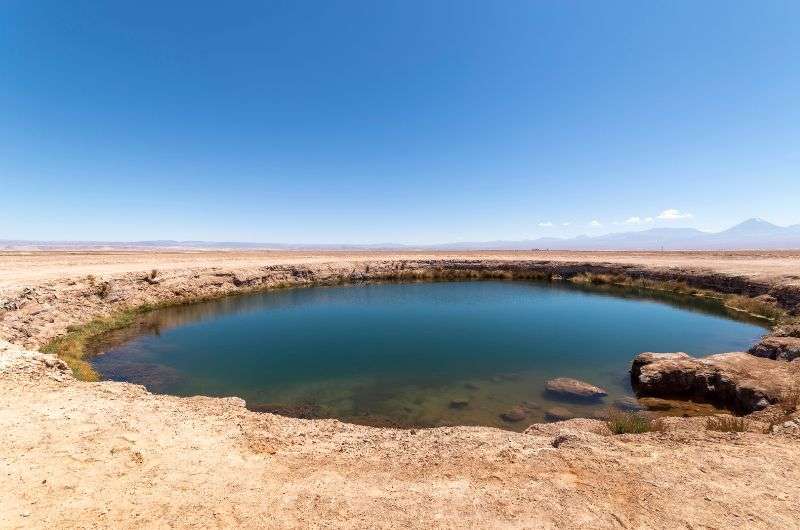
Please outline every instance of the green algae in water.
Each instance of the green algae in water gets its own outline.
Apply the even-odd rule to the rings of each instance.
[[[628,372],[631,359],[641,351],[684,351],[694,355],[746,349],[765,332],[762,326],[729,313],[716,302],[619,288],[513,281],[457,282],[365,285],[284,290],[158,310],[139,316],[131,327],[104,335],[92,344],[92,367],[105,378],[143,384],[153,392],[180,395],[240,396],[254,409],[307,417],[332,417],[361,423],[402,426],[485,425],[519,429],[545,418],[548,407],[564,406],[578,416],[591,417],[607,409],[615,399],[632,395]],[[571,376],[608,389],[609,396],[600,402],[566,402],[543,392],[546,379]],[[502,420],[499,415],[520,404],[526,410],[527,418],[515,424]]]

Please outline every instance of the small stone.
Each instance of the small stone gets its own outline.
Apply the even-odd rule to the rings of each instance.
[[[769,401],[765,398],[762,398],[755,404],[754,408],[757,410],[762,410],[770,405]]]
[[[549,421],[562,421],[574,418],[574,414],[568,409],[560,406],[550,408],[545,411],[545,418]]]
[[[551,447],[557,448],[565,443],[578,440],[577,436],[573,434],[562,434],[555,437],[551,443]]]
[[[459,399],[454,399],[450,401],[449,406],[449,408],[454,409],[461,409],[466,408],[469,404],[469,400],[467,399],[457,398]]]
[[[528,416],[527,412],[522,406],[516,406],[500,415],[501,419],[508,422],[518,422],[524,420]]]

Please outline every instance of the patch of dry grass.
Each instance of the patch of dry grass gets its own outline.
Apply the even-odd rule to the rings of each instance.
[[[717,416],[715,417],[709,417],[706,421],[706,429],[709,430],[721,432],[746,432],[750,429],[750,424],[745,418],[729,416]]]
[[[635,278],[620,274],[608,274],[583,272],[568,279],[573,283],[594,284],[606,284],[638,288],[656,291],[668,292],[721,300],[724,302],[724,306],[730,309],[747,313],[753,316],[771,320],[783,320],[788,313],[774,304],[746,296],[740,295],[725,295],[714,291],[692,287],[685,282],[666,280],[657,280],[642,278]]]
[[[66,334],[51,341],[41,349],[43,352],[56,354],[68,364],[77,378],[83,380],[94,381],[99,380],[99,376],[85,359],[86,353],[86,347],[90,339],[104,333],[130,325],[136,315],[151,309],[148,305],[138,309],[121,311],[107,318],[99,318],[81,326],[71,326]]]
[[[621,274],[594,273],[584,272],[571,277],[569,280],[574,283],[606,284],[660,291],[701,296],[717,297],[712,292],[692,287],[685,282],[675,281],[657,280],[631,277]]]
[[[666,429],[662,420],[657,418],[655,419],[641,413],[635,412],[612,412],[606,422],[609,429],[613,434],[638,434],[650,432],[664,432]]]
[[[725,306],[731,309],[745,312],[752,315],[772,320],[778,320],[786,314],[782,309],[772,304],[741,295],[731,295],[725,298]]]

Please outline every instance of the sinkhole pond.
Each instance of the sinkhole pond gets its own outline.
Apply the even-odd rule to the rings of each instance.
[[[746,349],[764,333],[764,324],[727,310],[717,301],[616,287],[521,281],[465,281],[424,283],[384,283],[286,289],[156,310],[139,316],[132,326],[97,337],[90,345],[91,365],[105,379],[140,383],[153,392],[177,395],[239,396],[246,401],[249,409],[302,417],[325,417],[366,424],[408,427],[451,425],[487,425],[519,430],[532,423],[554,418],[553,411],[580,417],[598,417],[618,403],[633,396],[628,371],[632,358],[641,351],[684,351],[697,356]],[[545,381],[558,377],[575,378],[604,388],[609,396],[593,401],[568,400],[545,391]],[[509,422],[507,411],[522,410],[525,418]]]

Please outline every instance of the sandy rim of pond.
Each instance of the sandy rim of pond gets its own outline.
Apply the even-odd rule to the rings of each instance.
[[[666,432],[610,436],[604,423],[587,419],[531,426],[524,434],[478,427],[399,430],[358,426],[331,420],[302,420],[249,412],[239,398],[180,398],[150,394],[140,386],[124,383],[77,381],[58,358],[35,350],[72,327],[130,306],[228,294],[277,286],[321,283],[444,269],[451,271],[548,271],[550,275],[607,274],[645,275],[657,281],[687,282],[716,291],[766,297],[791,312],[798,309],[799,253],[463,253],[427,254],[357,253],[108,253],[0,253],[0,443],[0,527],[354,527],[654,527],[797,527],[800,520],[800,461],[800,419],[796,411],[769,429],[765,410],[747,418],[748,433],[707,431],[705,419],[673,418],[666,421]]]

